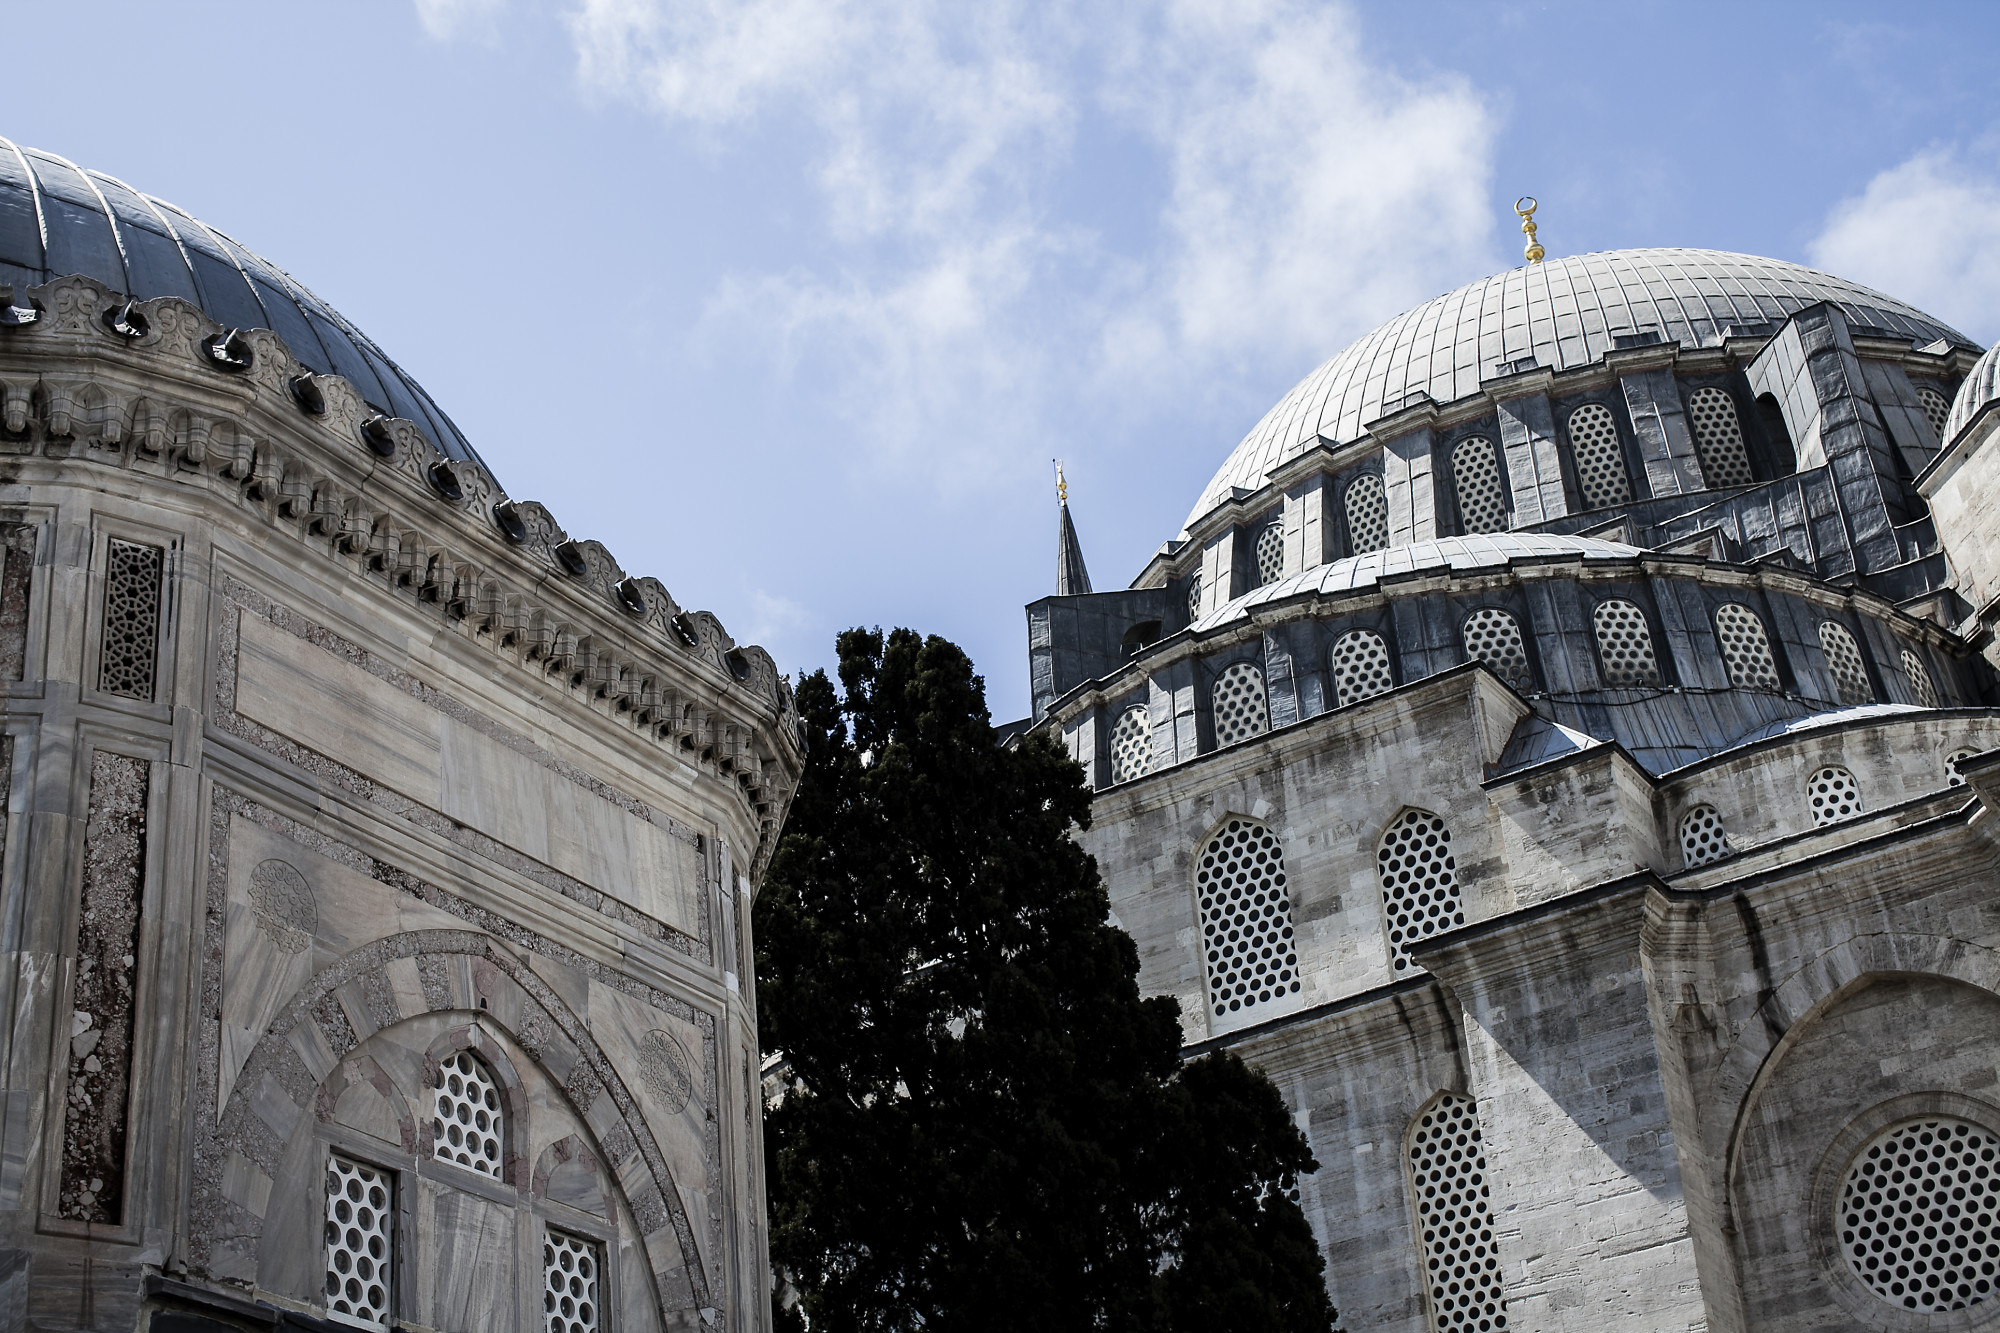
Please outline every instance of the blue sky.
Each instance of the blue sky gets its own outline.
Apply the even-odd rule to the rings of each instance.
[[[2000,6],[1301,3],[962,5],[838,0],[382,0],[239,7],[15,2],[5,9],[12,89],[0,134],[107,172],[190,210],[290,271],[359,324],[441,401],[516,497],[532,499],[796,670],[822,664],[840,627],[900,623],[956,639],[986,672],[997,718],[1027,711],[1023,603],[1052,589],[1054,518],[1048,459],[1066,458],[1075,515],[1098,588],[1121,587],[1177,526],[1228,450],[1298,378],[1374,324],[1430,296],[1519,261],[1512,198],[1535,193],[1551,254],[1647,244],[1709,246],[1811,262],[1890,291],[1988,342],[2000,333]]]

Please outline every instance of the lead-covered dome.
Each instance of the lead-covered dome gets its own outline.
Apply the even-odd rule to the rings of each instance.
[[[114,178],[80,168],[58,156],[0,139],[0,281],[20,289],[71,274],[89,276],[137,300],[171,296],[187,300],[225,327],[268,328],[280,336],[298,361],[318,372],[342,375],[379,411],[414,422],[450,458],[478,461],[475,450],[426,392],[348,321],[278,267],[172,205],[138,192]]]
[[[1801,309],[1826,301],[1838,306],[1851,327],[1929,343],[1941,338],[1967,346],[1971,340],[1919,311],[1866,287],[1798,265],[1754,256],[1697,249],[1641,249],[1584,254],[1513,269],[1437,297],[1378,327],[1314,370],[1250,431],[1213,478],[1188,518],[1190,525],[1231,496],[1232,487],[1257,488],[1270,470],[1313,447],[1321,436],[1343,443],[1360,437],[1363,425],[1419,391],[1444,404],[1475,392],[1480,382],[1526,361],[1557,371],[1591,364],[1616,347],[1619,336],[1657,333],[1662,341],[1697,346],[1718,341],[1732,325],[1745,330],[1783,321]]]
[[[1949,443],[1986,407],[2000,397],[2000,344],[1981,355],[1956,393],[1941,434],[1943,441]]]

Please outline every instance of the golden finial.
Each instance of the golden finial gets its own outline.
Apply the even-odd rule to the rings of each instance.
[[[1059,503],[1063,505],[1067,504],[1067,486],[1061,460],[1053,460],[1055,467],[1059,498]]]
[[[1546,251],[1536,238],[1537,226],[1532,217],[1538,207],[1538,201],[1530,196],[1524,196],[1516,200],[1514,207],[1517,214],[1522,220],[1521,229],[1528,239],[1524,254],[1528,264],[1541,263],[1545,257]]]

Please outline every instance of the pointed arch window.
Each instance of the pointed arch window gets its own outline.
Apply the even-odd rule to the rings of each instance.
[[[1255,539],[1253,553],[1258,586],[1264,586],[1278,581],[1284,575],[1284,532],[1282,518],[1274,517],[1260,528]]]
[[[1683,855],[1684,866],[1691,869],[1724,858],[1732,853],[1721,818],[1714,805],[1704,803],[1694,807],[1683,816],[1679,826],[1679,839]]]
[[[1945,396],[1930,386],[1918,386],[1917,396],[1927,419],[1938,439],[1943,442],[1944,430],[1949,417],[1950,405]]]
[[[1864,811],[1857,782],[1851,771],[1842,766],[1832,765],[1820,768],[1809,778],[1808,795],[1813,824],[1818,827],[1825,827],[1859,817]]]
[[[1196,893],[1204,940],[1211,1015],[1218,1018],[1269,1005],[1301,990],[1282,846],[1269,828],[1259,821],[1245,817],[1229,819],[1202,847],[1196,864]]]
[[[1336,640],[1329,657],[1336,690],[1336,704],[1342,708],[1394,688],[1393,670],[1386,642],[1380,634],[1363,628],[1344,633]]]
[[[1425,1278],[1428,1312],[1433,1333],[1491,1333],[1508,1328],[1480,1124],[1474,1099],[1459,1093],[1444,1093],[1417,1116],[1408,1137],[1407,1165],[1418,1221],[1419,1256]]]
[[[504,1123],[499,1085],[483,1063],[468,1051],[460,1050],[440,1063],[434,1089],[432,1155],[497,1180],[502,1178]]]
[[[1466,533],[1484,533],[1506,531],[1509,517],[1495,447],[1487,438],[1475,436],[1461,441],[1453,450],[1453,472],[1461,522]]]
[[[1462,630],[1465,651],[1468,659],[1482,661],[1506,682],[1525,693],[1534,692],[1535,684],[1519,624],[1511,614],[1498,608],[1487,607],[1473,611],[1463,623]]]
[[[1406,953],[1410,944],[1466,923],[1449,829],[1440,816],[1428,810],[1408,809],[1389,825],[1378,844],[1378,877],[1382,892],[1394,974],[1402,976],[1419,969]]]
[[[1830,620],[1821,622],[1818,632],[1822,649],[1840,701],[1843,705],[1856,706],[1872,704],[1875,700],[1860,649],[1853,635],[1841,624]]]
[[[1710,488],[1732,487],[1751,484],[1754,479],[1736,407],[1727,392],[1720,388],[1710,386],[1696,390],[1689,400],[1689,412],[1705,483]]]
[[[1661,676],[1647,621],[1642,609],[1632,601],[1609,599],[1597,605],[1593,613],[1593,625],[1606,685],[1612,686],[1658,686],[1661,682]]]
[[[1904,648],[1900,653],[1901,662],[1910,687],[1913,702],[1921,707],[1934,709],[1940,706],[1937,690],[1930,674],[1922,661],[1914,651]]]
[[[1609,408],[1599,403],[1586,403],[1570,413],[1567,423],[1578,480],[1586,509],[1598,509],[1631,502],[1633,496],[1624,462],[1615,419]]]
[[[1252,663],[1240,662],[1227,667],[1217,679],[1212,693],[1212,708],[1216,746],[1222,747],[1262,734],[1269,730],[1268,703],[1264,676],[1260,669]]]
[[[1143,776],[1150,771],[1152,757],[1148,707],[1142,703],[1125,709],[1114,722],[1109,738],[1111,757],[1111,780],[1113,784],[1120,784]]]
[[[1762,619],[1753,611],[1742,604],[1729,603],[1717,608],[1714,619],[1716,636],[1733,686],[1737,688],[1778,689],[1780,684],[1776,667]]]
[[[1385,488],[1380,476],[1370,473],[1358,477],[1347,486],[1343,497],[1352,554],[1357,555],[1384,549],[1388,546],[1388,518]]]

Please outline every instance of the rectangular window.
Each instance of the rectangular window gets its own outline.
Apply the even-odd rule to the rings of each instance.
[[[99,691],[149,702],[154,700],[164,551],[162,547],[125,542],[114,538],[108,541],[100,655]]]
[[[597,1333],[601,1327],[599,1294],[601,1265],[597,1246],[591,1242],[551,1227],[546,1231],[544,1249],[545,1305],[545,1328],[548,1333]]]
[[[328,1159],[325,1218],[326,1310],[335,1320],[367,1328],[387,1329],[391,1315],[395,1218],[393,1177],[387,1171],[332,1153]]]

